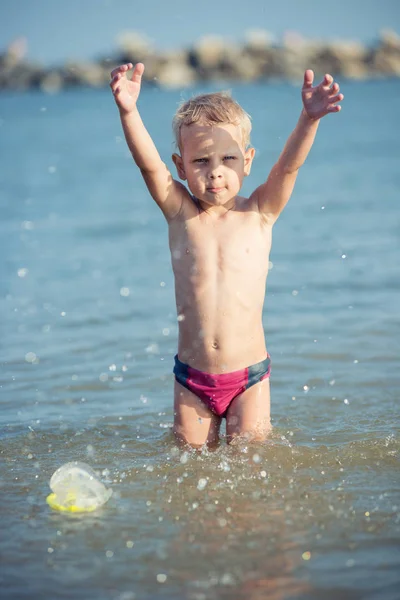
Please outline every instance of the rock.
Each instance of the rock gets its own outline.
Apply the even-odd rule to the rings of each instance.
[[[226,42],[221,38],[213,36],[208,36],[203,38],[190,50],[188,58],[189,64],[196,72],[198,79],[238,79],[240,70],[237,67],[242,55],[241,49],[237,46],[231,43]]]
[[[188,55],[183,52],[171,52],[164,55],[161,61],[155,66],[156,74],[153,78],[153,81],[164,87],[173,88],[185,87],[193,84],[197,79],[195,70],[190,65],[188,61]],[[147,76],[152,76],[152,70],[150,69]]]
[[[43,77],[40,79],[39,86],[41,90],[50,94],[54,94],[60,91],[64,86],[64,79],[62,75],[61,71],[56,70],[52,70],[43,74]]]
[[[121,51],[119,55],[120,63],[131,62],[135,64],[138,62],[144,62],[151,56],[155,54],[155,52],[151,42],[146,36],[134,31],[121,33],[116,40]]]
[[[301,79],[306,68],[313,68],[318,78],[326,72],[356,79],[381,76],[400,76],[400,38],[395,32],[388,30],[382,31],[377,45],[369,49],[358,42],[338,40],[329,42],[308,40],[295,31],[289,31],[284,34],[281,45],[274,44],[271,34],[264,30],[246,31],[244,43],[240,46],[216,36],[204,36],[188,50],[156,52],[150,40],[136,32],[125,32],[118,37],[119,49],[115,56],[103,58],[95,62],[75,62],[48,69],[29,62],[26,58],[26,40],[18,37],[0,56],[0,89],[24,90],[37,87],[52,94],[65,87],[78,86],[102,87],[108,85],[112,68],[126,62],[145,62],[144,81],[166,87],[185,87],[202,80],[239,81],[251,81],[272,78]]]
[[[366,62],[368,53],[366,48],[358,42],[338,40],[316,50],[312,58],[310,63],[312,67],[317,73],[322,74],[328,72],[335,76],[340,75],[351,78],[364,79],[367,75],[367,66]]]
[[[384,30],[381,34],[379,44],[369,53],[368,64],[372,72],[377,75],[390,76],[400,76],[400,37],[395,32],[388,30]]]
[[[108,70],[107,70],[99,64],[95,63],[80,63],[72,62],[66,64],[63,68],[61,73],[64,81],[64,84],[68,86],[77,86],[81,85],[91,87],[104,87],[110,80],[110,75]]]
[[[256,52],[262,52],[271,47],[273,43],[274,39],[272,35],[268,31],[261,29],[257,29],[253,30],[249,30],[245,32],[245,47]]]

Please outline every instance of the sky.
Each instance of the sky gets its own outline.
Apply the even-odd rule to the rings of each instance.
[[[118,36],[124,32],[134,31],[145,35],[157,50],[187,48],[204,35],[218,35],[231,42],[240,42],[244,40],[247,31],[263,29],[271,33],[278,42],[286,31],[296,31],[308,38],[360,40],[365,43],[374,43],[382,29],[389,28],[400,34],[400,0],[275,0],[166,0],[0,0],[0,52],[16,37],[25,36],[28,44],[28,58],[46,65],[59,64],[67,60],[87,60],[115,55],[118,47]]]

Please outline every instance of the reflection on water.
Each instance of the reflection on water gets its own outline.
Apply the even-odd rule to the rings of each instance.
[[[1,341],[0,486],[0,598],[153,600],[157,598],[198,600],[241,599],[396,599],[400,587],[398,429],[400,329],[398,317],[399,266],[398,141],[398,82],[351,83],[340,131],[327,119],[298,182],[293,200],[276,225],[264,321],[273,362],[272,389],[273,434],[266,444],[221,445],[214,453],[199,453],[177,450],[172,435],[172,361],[176,349],[177,327],[165,225],[119,140],[119,123],[107,92],[78,92],[52,97],[33,95],[0,98],[2,171],[0,231],[4,261],[0,276]],[[245,192],[265,178],[266,166],[275,158],[299,105],[290,86],[239,86],[234,94],[253,116],[256,157]],[[106,506],[91,515],[65,515],[50,511],[45,502],[50,476],[61,464],[75,460],[91,464],[114,491]],[[147,89],[143,110],[163,157],[171,154],[169,122],[176,106],[176,94]],[[281,106],[281,123],[265,110],[265,106]],[[386,98],[385,113],[381,111],[381,97]],[[26,140],[35,140],[35,152]],[[380,112],[379,122],[369,117]]]

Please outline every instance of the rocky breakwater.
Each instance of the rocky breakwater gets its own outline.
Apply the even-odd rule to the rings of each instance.
[[[185,87],[201,81],[255,81],[272,79],[285,79],[296,80],[302,77],[305,68],[313,68],[318,75],[329,72],[336,76],[357,79],[385,77],[400,77],[400,37],[393,31],[383,31],[374,45],[365,46],[358,42],[340,41],[323,41],[307,40],[295,32],[287,33],[280,44],[275,44],[267,32],[257,31],[248,34],[240,45],[212,36],[204,37],[187,49],[159,52],[139,34],[125,34],[119,41],[119,47],[114,56],[100,59],[94,62],[67,62],[60,66],[48,68],[31,62],[26,56],[26,45],[23,39],[15,40],[0,56],[0,90],[16,90],[39,89],[51,93],[65,88],[81,86],[90,87],[106,87],[109,82],[111,69],[124,62],[145,62],[145,81],[164,87]]]

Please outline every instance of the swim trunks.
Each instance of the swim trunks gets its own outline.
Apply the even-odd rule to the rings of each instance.
[[[236,397],[247,389],[270,376],[271,361],[269,356],[263,361],[243,369],[229,373],[215,374],[206,373],[191,367],[180,361],[177,355],[175,357],[175,365],[173,370],[176,381],[196,395],[212,412],[221,417],[226,416],[227,410],[232,402]]]

